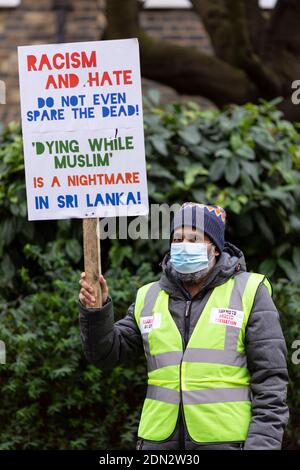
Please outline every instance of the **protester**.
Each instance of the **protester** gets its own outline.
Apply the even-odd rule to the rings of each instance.
[[[272,450],[281,448],[283,435],[289,414],[286,399],[288,379],[286,360],[286,347],[277,310],[271,298],[271,284],[265,276],[247,271],[243,252],[232,244],[224,241],[225,221],[225,210],[217,206],[185,203],[175,215],[171,229],[171,247],[161,262],[162,270],[160,281],[142,286],[124,318],[114,323],[113,305],[105,278],[100,276],[103,300],[102,308],[92,308],[95,304],[94,292],[82,272],[79,300],[81,336],[85,355],[89,362],[106,371],[119,364],[127,364],[143,360],[143,350],[147,360],[148,372],[148,387],[138,431],[137,449],[150,450],[192,450],[221,449]]]

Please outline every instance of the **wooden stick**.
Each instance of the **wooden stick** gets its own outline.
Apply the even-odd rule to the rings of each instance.
[[[86,275],[86,280],[94,289],[96,302],[94,308],[98,308],[102,307],[102,296],[101,287],[99,281],[99,277],[101,273],[101,262],[100,239],[100,227],[98,218],[88,218],[83,220],[83,237],[84,259],[84,267]],[[97,226],[99,226],[99,232],[97,232]]]

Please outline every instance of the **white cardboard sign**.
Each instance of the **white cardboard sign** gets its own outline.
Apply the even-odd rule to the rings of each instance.
[[[28,220],[145,215],[148,213],[148,200],[144,141],[142,99],[138,41],[134,39],[44,45],[24,46],[18,48],[22,127],[23,134],[28,212]]]

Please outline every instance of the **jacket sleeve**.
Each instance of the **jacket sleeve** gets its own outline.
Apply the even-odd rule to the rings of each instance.
[[[251,376],[252,410],[252,417],[246,441],[244,446],[244,450],[281,450],[283,434],[289,418],[289,411],[286,401],[288,378],[287,364],[286,362],[287,352],[285,340],[282,331],[278,312],[265,285],[261,284],[257,291],[246,331],[246,350],[248,366]]]
[[[122,319],[114,323],[113,301],[109,297],[103,307],[98,309],[86,309],[78,299],[79,307],[79,321],[81,333],[81,339],[85,356],[89,362],[104,370],[108,370],[119,364],[129,365],[137,360],[137,355],[143,352],[142,338],[134,316],[134,303],[130,305],[126,316]]]

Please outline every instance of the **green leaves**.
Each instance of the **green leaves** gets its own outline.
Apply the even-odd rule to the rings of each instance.
[[[239,150],[243,145],[243,141],[241,135],[238,133],[232,133],[230,137],[230,145],[233,151],[235,152]]]
[[[245,161],[240,159],[239,161],[243,172],[250,178],[258,185],[259,185],[260,181],[259,180],[259,172],[260,168],[258,163],[254,162]]]
[[[2,273],[1,280],[2,278],[2,283],[8,287],[12,287],[12,282],[11,282],[14,276],[15,272],[15,267],[8,253],[5,253],[2,258],[1,262],[0,263],[0,273]]]
[[[129,368],[120,367],[111,373],[102,371],[89,364],[84,357],[80,337],[78,319],[78,297],[80,272],[73,269],[67,257],[59,257],[62,247],[61,240],[50,242],[42,251],[39,246],[27,245],[24,260],[31,266],[26,274],[38,287],[29,286],[30,294],[21,297],[16,295],[14,301],[6,302],[0,295],[0,338],[4,340],[7,348],[7,365],[1,365],[1,380],[0,384],[1,402],[0,417],[1,421],[0,442],[0,449],[14,449],[16,445],[23,449],[43,448],[44,449],[131,448],[135,442],[138,420],[133,421],[131,426],[128,417],[137,415],[144,391],[140,384],[145,382],[145,363],[141,360],[135,367]],[[133,295],[142,283],[153,281],[153,276],[149,266],[144,265],[135,271],[134,276],[119,268],[120,264],[116,263],[117,268],[106,275],[114,301],[115,319],[123,317]],[[121,437],[124,433],[124,441],[119,437],[117,444],[114,438],[117,433]],[[140,392],[135,392],[133,397],[132,391],[140,388]],[[54,253],[58,254],[59,262],[55,258]],[[127,286],[134,288],[133,293]]]
[[[230,150],[226,148],[223,148],[221,149],[217,151],[216,150],[215,157],[221,158],[219,157],[227,158],[231,158],[233,154],[232,155],[232,151],[230,151]]]
[[[238,159],[234,157],[231,157],[225,167],[225,177],[228,183],[232,185],[236,183],[239,178],[240,174],[240,169]]]
[[[260,264],[259,268],[259,272],[262,274],[264,274],[269,277],[273,276],[274,273],[276,268],[276,261],[273,259],[266,259]]]
[[[214,161],[210,167],[209,174],[211,182],[212,181],[216,181],[220,180],[223,175],[224,172],[227,164],[226,160],[221,158],[219,159]]]
[[[253,149],[248,145],[242,145],[235,152],[237,156],[243,158],[241,159],[254,160],[255,158],[255,153]]]
[[[208,172],[209,171],[202,166],[197,164],[193,165],[191,165],[187,170],[184,177],[184,182],[186,186],[190,187],[194,182],[196,178],[196,176],[200,175],[203,176],[207,176]]]
[[[196,145],[200,143],[201,139],[201,135],[198,128],[194,125],[189,125],[178,133],[185,143],[193,145]]]
[[[167,145],[165,139],[164,140],[163,136],[159,135],[155,134],[157,135],[153,135],[150,139],[153,146],[156,151],[160,154],[164,156],[167,156],[168,154]]]
[[[66,243],[66,252],[72,262],[73,261],[74,263],[78,263],[80,260],[82,256],[82,245],[76,239],[72,239]]]
[[[275,238],[272,231],[271,230],[269,225],[266,220],[264,215],[262,211],[257,211],[255,218],[258,228],[260,231],[260,235],[261,237],[265,237],[271,244],[274,244],[275,240]]]

